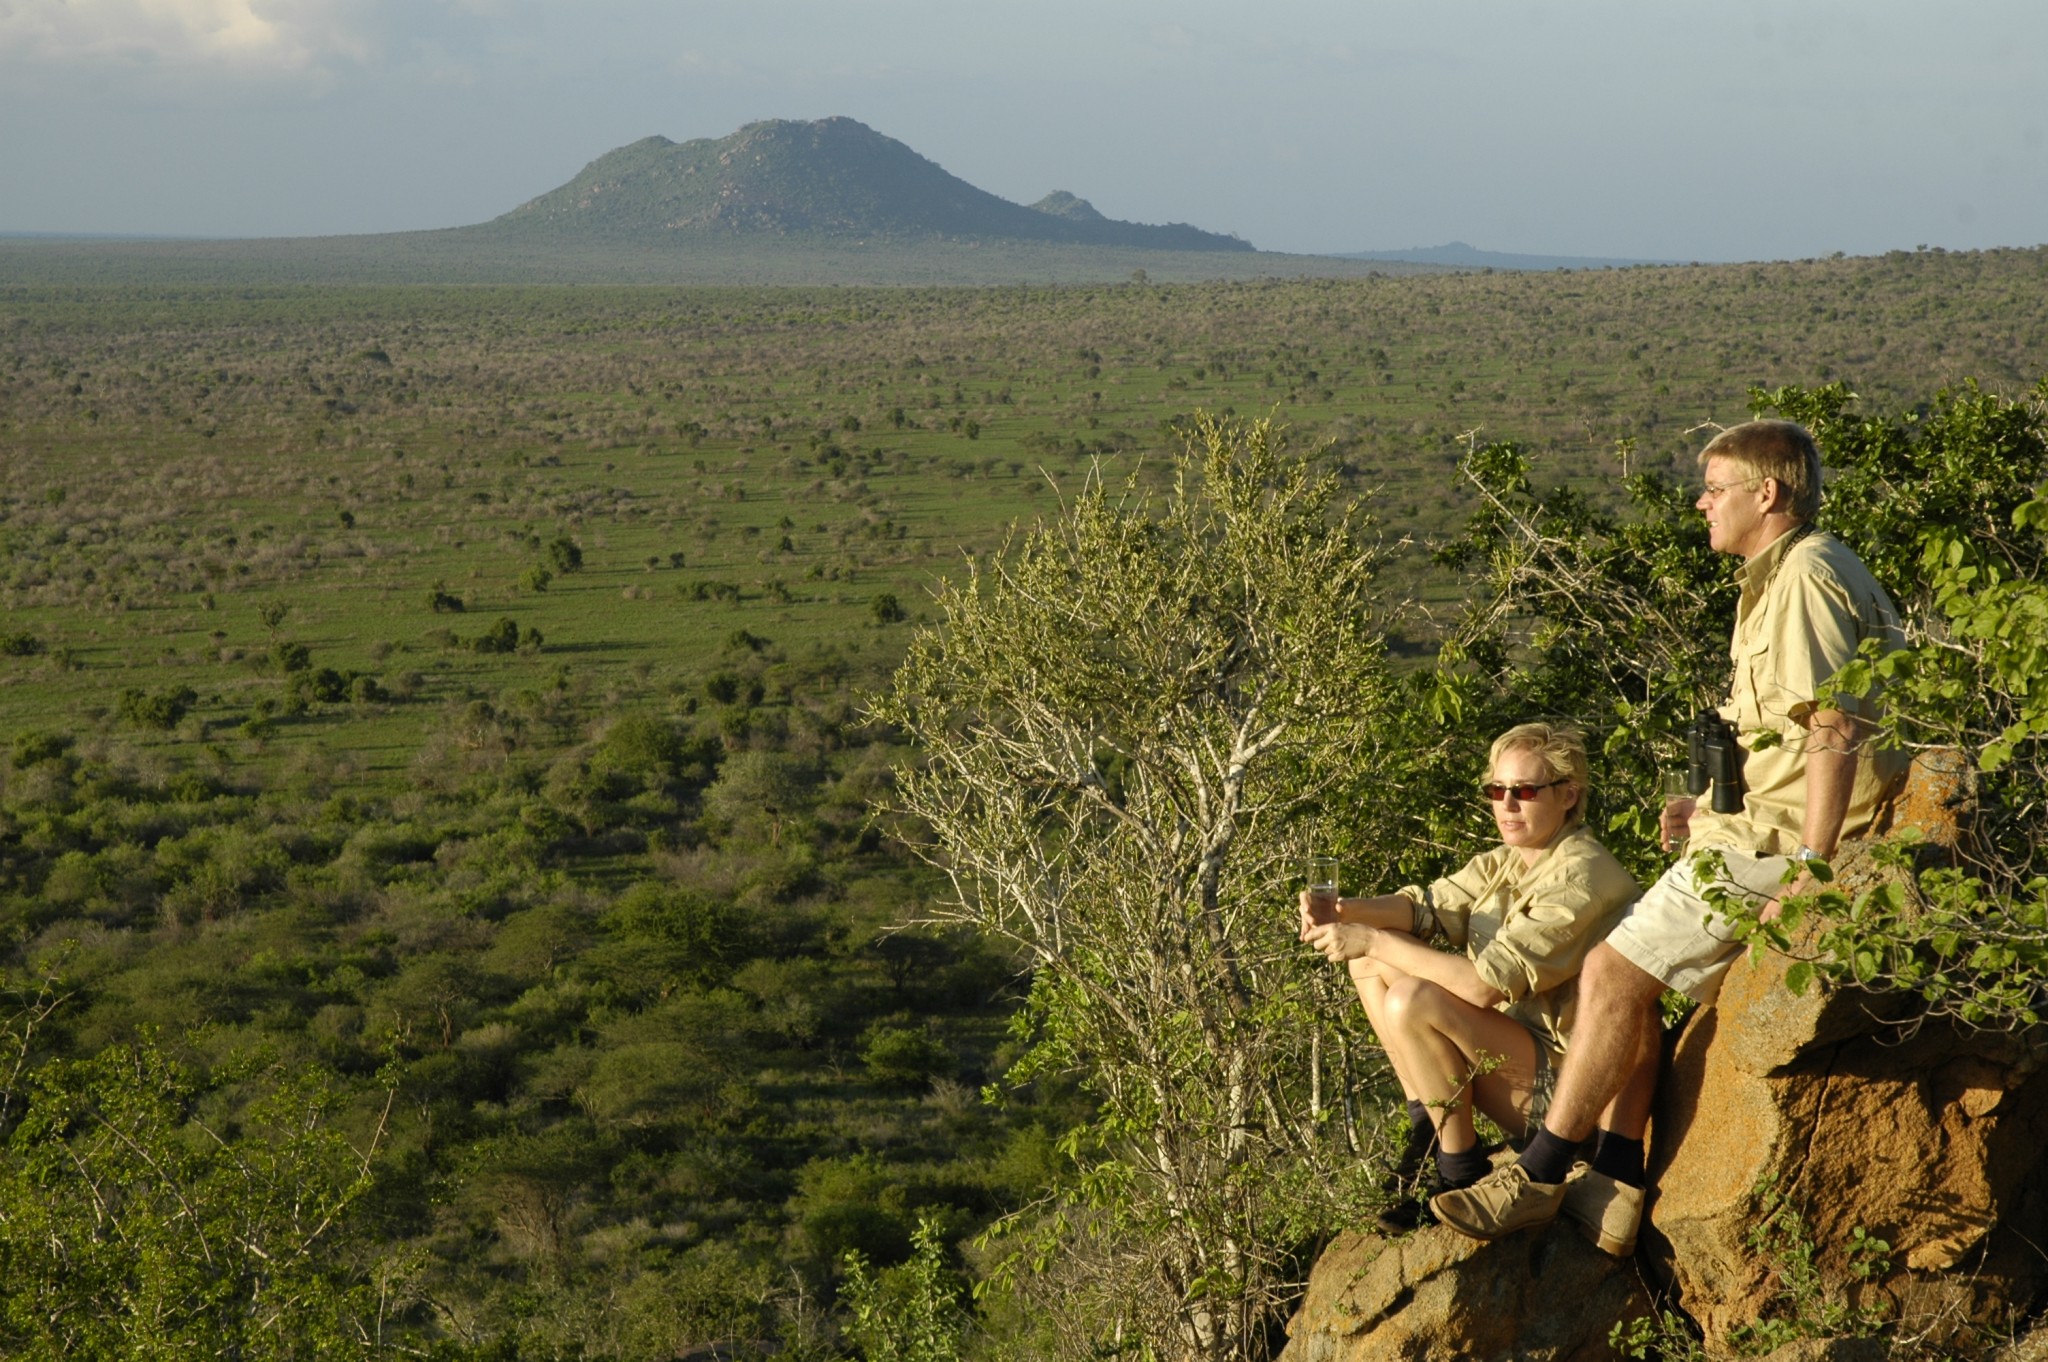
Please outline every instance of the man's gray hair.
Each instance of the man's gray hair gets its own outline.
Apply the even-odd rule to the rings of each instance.
[[[1721,458],[1741,466],[1751,479],[1774,478],[1790,497],[1789,513],[1799,521],[1810,521],[1820,508],[1822,489],[1821,457],[1813,437],[1802,425],[1786,420],[1754,420],[1722,430],[1700,453],[1697,460],[1702,468],[1710,458]]]

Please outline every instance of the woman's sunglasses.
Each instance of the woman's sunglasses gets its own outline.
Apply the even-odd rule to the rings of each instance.
[[[1534,799],[1540,791],[1567,783],[1569,778],[1561,778],[1540,784],[1525,784],[1507,785],[1499,783],[1487,783],[1480,786],[1480,792],[1490,801],[1499,802],[1511,794],[1518,801],[1525,802]]]

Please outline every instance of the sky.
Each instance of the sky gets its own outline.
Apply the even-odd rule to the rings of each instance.
[[[728,0],[0,0],[0,231],[231,237],[364,233],[454,226],[486,220],[561,184],[602,153],[644,137],[719,138],[756,119],[852,116],[981,188],[1022,203],[1065,188],[1112,217],[1238,233],[1263,249],[1314,253],[1467,243],[1494,251],[1633,259],[1729,261],[2048,243],[2048,5],[2039,0],[1524,0],[1233,0]]]

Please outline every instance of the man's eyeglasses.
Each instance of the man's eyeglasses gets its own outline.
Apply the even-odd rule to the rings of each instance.
[[[1702,492],[1707,499],[1717,499],[1728,491],[1738,486],[1748,490],[1754,490],[1755,486],[1762,479],[1751,478],[1721,482],[1708,481],[1703,483]]]
[[[1529,783],[1510,785],[1494,782],[1480,785],[1480,791],[1489,801],[1498,802],[1511,795],[1518,801],[1525,802],[1534,799],[1539,792],[1569,782],[1569,778],[1560,778],[1540,784]]]

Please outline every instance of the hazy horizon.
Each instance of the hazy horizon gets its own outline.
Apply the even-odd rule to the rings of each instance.
[[[2048,36],[2048,7],[1984,0],[1931,15],[1895,0],[1800,5],[1679,3],[1654,10],[1602,0],[1564,6],[1282,3],[1251,15],[1218,3],[958,7],[929,0],[807,1],[721,10],[625,0],[121,0],[19,0],[0,14],[0,162],[0,234],[221,238],[344,235],[443,228],[485,221],[565,182],[597,156],[643,137],[719,138],[758,118],[854,117],[981,188],[1023,204],[1068,189],[1113,218],[1238,233],[1263,250],[1321,254],[1420,248],[1458,241],[1505,254],[1702,262],[1877,254],[1891,249],[2025,247],[2048,241],[2048,128],[2031,56]]]

